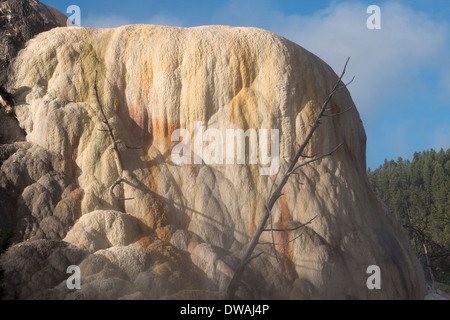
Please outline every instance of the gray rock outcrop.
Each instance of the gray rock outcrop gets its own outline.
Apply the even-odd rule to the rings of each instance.
[[[42,32],[47,31],[53,28],[66,26],[67,17],[58,11],[35,0],[0,0],[0,85],[6,83],[8,66],[29,39]]]

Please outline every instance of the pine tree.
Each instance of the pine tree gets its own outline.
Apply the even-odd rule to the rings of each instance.
[[[374,191],[407,230],[410,241],[425,270],[429,269],[430,278],[436,278],[437,282],[447,284],[450,289],[450,149],[437,152],[432,149],[426,151],[414,153],[412,161],[399,158],[395,161],[385,159],[384,164],[374,171],[370,170],[367,172],[370,183]]]

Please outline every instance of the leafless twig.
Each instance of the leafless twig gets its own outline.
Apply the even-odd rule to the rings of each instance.
[[[341,84],[347,68],[350,58],[348,58],[341,74],[339,78],[321,107],[320,111],[310,129],[303,142],[299,147],[295,155],[291,160],[285,174],[273,193],[271,192],[268,200],[264,207],[265,211],[251,240],[241,260],[236,269],[234,274],[227,287],[225,295],[226,299],[233,299],[244,270],[246,266],[252,259],[252,255],[255,248],[258,245],[261,234],[265,231],[272,231],[272,244],[274,245],[272,222],[271,223],[271,229],[267,230],[265,227],[267,221],[271,215],[271,211],[277,201],[282,195],[282,191],[290,176],[295,173],[296,170],[310,163],[318,161],[323,158],[332,155],[341,145],[338,146],[328,153],[315,158],[299,165],[298,162],[304,153],[304,151],[316,130],[320,125],[326,109],[334,94],[348,85],[353,82],[354,78],[347,84]]]
[[[298,226],[290,228],[280,229],[264,229],[264,231],[270,231],[281,232],[285,232],[294,231],[299,229],[311,223],[318,216],[315,216],[307,222]]]
[[[110,195],[113,199],[125,201],[126,200],[131,200],[135,198],[119,198],[114,194],[114,189],[122,183],[128,183],[123,177],[123,164],[118,145],[123,142],[116,139],[115,134],[114,136],[114,131],[107,117],[104,109],[99,97],[97,85],[97,78],[98,74],[96,70],[94,82],[94,89],[97,102],[102,115],[103,120],[101,121],[106,125],[107,129],[98,129],[101,131],[108,132],[109,137],[111,141],[112,147],[113,152],[114,150],[116,166],[118,173],[119,177],[110,187],[109,192],[110,190]]]

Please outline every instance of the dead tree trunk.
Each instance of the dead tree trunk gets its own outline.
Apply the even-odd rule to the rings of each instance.
[[[435,291],[435,279],[434,274],[432,268],[430,256],[429,257],[427,242],[428,242],[427,237],[425,231],[426,227],[428,224],[428,219],[425,220],[425,226],[421,228],[415,223],[414,222],[409,213],[409,209],[408,207],[407,212],[408,224],[404,225],[404,227],[411,231],[420,242],[424,251],[427,269],[430,275],[431,284],[431,288],[434,293]]]
[[[343,70],[338,80],[332,89],[328,97],[323,104],[316,118],[305,139],[298,149],[295,155],[289,163],[288,167],[282,179],[276,188],[274,192],[271,193],[265,206],[265,211],[251,240],[240,262],[237,267],[231,280],[226,290],[225,298],[229,300],[234,299],[237,288],[245,268],[250,261],[261,255],[261,253],[253,255],[254,250],[259,243],[259,239],[264,231],[292,231],[290,230],[284,230],[266,229],[266,225],[268,220],[271,215],[271,211],[277,201],[282,195],[282,191],[290,176],[295,173],[295,171],[302,167],[331,155],[342,145],[339,145],[328,153],[320,156],[315,156],[309,157],[304,155],[305,148],[307,147],[316,130],[320,126],[323,116],[333,116],[335,115],[325,113],[329,103],[335,93],[349,85],[354,79],[354,78],[347,84],[342,84],[342,79],[345,73],[350,58],[348,58],[346,62]],[[300,164],[298,162],[300,158],[310,158],[310,160]],[[303,226],[311,222],[311,221],[301,226]]]
[[[429,257],[427,245],[426,246],[425,240],[422,240],[422,243],[426,259],[427,267],[428,270],[430,274],[431,282],[431,286],[433,291],[435,291],[435,279],[431,264],[430,257]]]
[[[120,198],[116,196],[114,192],[115,188],[123,183],[128,183],[124,176],[123,164],[121,156],[119,149],[119,144],[121,141],[116,139],[115,134],[114,136],[114,131],[107,117],[99,97],[97,85],[97,70],[94,82],[94,90],[97,102],[102,115],[103,120],[101,121],[106,125],[107,129],[101,131],[107,131],[112,145],[112,149],[114,153],[115,157],[115,161],[118,174],[118,178],[110,187],[109,192],[113,202],[113,205],[120,201],[132,200],[134,198]]]

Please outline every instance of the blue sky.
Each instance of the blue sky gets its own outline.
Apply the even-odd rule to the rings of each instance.
[[[160,24],[187,27],[214,24],[260,27],[277,33],[297,43],[320,57],[339,73],[347,57],[352,56],[347,75],[357,77],[349,89],[360,113],[367,135],[367,166],[374,169],[383,163],[384,159],[411,159],[414,152],[430,149],[450,148],[450,54],[450,0],[342,1],[320,0],[312,1],[288,0],[283,1],[267,0],[224,0],[220,1],[202,0],[151,1],[137,0],[116,1],[96,0],[41,0],[65,14],[69,5],[78,5],[81,10],[81,25],[87,27],[112,27],[137,23]],[[377,4],[381,10],[381,30],[369,30],[365,25],[370,15],[366,12],[368,5]]]

